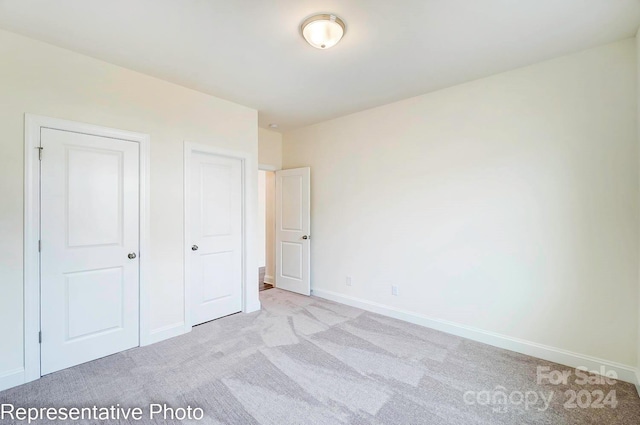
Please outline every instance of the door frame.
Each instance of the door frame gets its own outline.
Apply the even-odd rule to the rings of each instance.
[[[275,166],[263,164],[259,164],[258,167],[259,170],[263,171],[267,171],[272,172],[279,171],[282,169]]]
[[[251,184],[253,177],[257,180],[257,176],[252,171],[252,166],[254,159],[252,154],[248,152],[224,149],[196,143],[184,141],[184,244],[183,248],[184,258],[184,333],[192,331],[191,290],[191,248],[192,243],[191,236],[191,166],[192,154],[200,153],[239,160],[241,164],[241,197],[242,201],[241,210],[242,217],[241,238],[242,251],[241,255],[242,263],[241,290],[242,312],[249,313],[260,309],[260,302],[256,299],[258,290],[257,279],[257,267],[252,267],[257,261],[253,255],[257,244],[251,236],[255,225],[254,220],[249,219],[257,214],[257,184]],[[255,288],[250,287],[251,276],[254,276]],[[251,289],[255,289],[255,297],[251,296]],[[251,201],[255,191],[256,199]]]
[[[274,173],[281,170],[282,168],[277,166],[259,163],[258,166],[258,170],[261,171],[270,172]],[[273,260],[273,268],[271,271],[273,275],[267,275],[265,270],[265,283],[268,283],[274,287],[276,287],[275,283],[275,257]],[[276,249],[275,236],[276,229],[275,224],[275,213],[274,216],[274,225],[272,230],[274,235],[272,247],[274,258]],[[272,200],[275,209],[275,175],[274,177],[274,191]],[[270,278],[271,282],[267,282],[267,278]],[[268,267],[265,268],[268,269]]]
[[[41,355],[39,338],[40,326],[40,254],[39,250],[40,226],[40,179],[39,152],[41,129],[45,128],[130,141],[139,143],[139,286],[139,346],[152,344],[150,337],[149,300],[150,289],[148,285],[150,251],[149,246],[150,219],[149,194],[150,171],[149,167],[150,153],[150,135],[55,118],[26,113],[25,116],[24,142],[24,269],[24,383],[39,379],[41,375],[40,361]],[[46,157],[46,152],[41,153]]]

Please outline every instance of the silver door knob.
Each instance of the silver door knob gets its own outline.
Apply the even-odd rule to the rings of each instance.
[[[191,247],[192,251],[196,251],[200,248],[196,245],[194,245]]]
[[[128,256],[129,259],[135,259],[137,257],[136,253],[129,253]]]
[[[302,238],[303,239],[305,240],[310,239],[310,236],[308,235],[303,235]]]

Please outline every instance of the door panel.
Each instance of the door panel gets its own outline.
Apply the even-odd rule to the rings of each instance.
[[[200,162],[200,171],[201,189],[200,194],[202,198],[201,207],[202,213],[202,232],[204,237],[227,236],[233,233],[231,214],[233,209],[233,199],[232,195],[233,185],[233,172],[231,164],[213,164]]]
[[[211,279],[207,285],[201,285],[202,295],[200,301],[205,303],[232,296],[234,292],[233,284],[235,283],[233,265],[234,255],[233,251],[206,254],[201,256],[204,276],[216,276],[216,279]]]
[[[45,374],[138,346],[139,340],[139,267],[137,258],[128,258],[129,253],[138,253],[139,239],[139,152],[137,143],[103,137],[43,128],[41,132],[41,144],[44,152],[41,164],[41,328],[42,334],[41,357],[41,373]]]
[[[310,169],[307,167],[295,169],[276,171],[276,287],[310,296]]]
[[[74,247],[121,244],[123,227],[122,194],[122,174],[123,152],[117,152],[67,146],[65,149],[67,157],[66,163],[68,191],[67,200],[68,222],[74,225],[67,225],[68,247]]]
[[[282,199],[286,201],[281,203],[281,207],[282,229],[288,231],[303,231],[303,209],[301,204],[303,200],[302,189],[302,176],[298,175],[285,175],[280,178],[282,193]]]
[[[124,275],[121,267],[100,270],[84,271],[65,274],[67,315],[67,341],[123,328]],[[109,305],[109,309],[105,309],[101,315],[92,315],[92,309],[99,304]]]
[[[294,242],[281,242],[281,260],[282,268],[281,273],[283,277],[291,278],[300,280],[303,279],[303,262],[304,248],[302,243]]]
[[[240,160],[201,153],[193,153],[191,161],[191,234],[192,246],[187,248],[192,258],[190,275],[192,288],[192,326],[241,311],[242,307],[242,165]]]

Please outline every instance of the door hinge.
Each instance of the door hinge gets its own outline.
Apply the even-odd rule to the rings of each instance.
[[[40,330],[39,335],[39,343],[42,343],[42,333]]]
[[[42,159],[42,153],[44,148],[42,147],[36,147],[36,149],[38,149],[39,160],[41,161]]]
[[[41,252],[41,240],[39,240],[38,243],[38,252]]]

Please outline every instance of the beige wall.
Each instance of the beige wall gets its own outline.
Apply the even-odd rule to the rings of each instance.
[[[259,205],[258,220],[260,229],[258,231],[258,243],[260,252],[258,256],[258,261],[259,267],[265,267],[265,282],[273,284],[273,279],[275,267],[275,172],[260,170],[258,183],[259,187]]]
[[[258,223],[257,236],[258,254],[257,259],[258,263],[258,267],[266,267],[266,190],[266,172],[262,170],[258,170]]]
[[[275,173],[268,170],[265,174],[265,209],[266,215],[265,219],[266,231],[265,235],[266,251],[266,259],[265,282],[274,284],[275,268],[275,195]]]
[[[638,348],[638,292],[639,224],[638,141],[636,131],[636,54],[634,40],[630,39],[285,133],[283,148],[283,167],[311,166],[312,172],[312,289],[426,317],[506,336],[517,345],[522,340],[635,367]],[[391,296],[391,284],[399,286],[399,296]],[[345,276],[352,276],[353,286],[345,286]]]
[[[635,36],[636,54],[636,66],[637,84],[636,88],[637,102],[637,114],[636,123],[637,129],[638,153],[640,156],[640,65],[637,60],[640,60],[640,28]],[[637,357],[637,377],[638,391],[640,395],[640,256],[639,258],[638,289],[638,334]],[[640,180],[640,170],[638,176]],[[638,217],[640,221],[640,214]]]
[[[187,141],[250,153],[251,181],[248,186],[251,202],[250,211],[255,211],[257,202],[257,111],[128,70],[10,33],[0,30],[0,187],[0,335],[0,377],[23,366],[23,176],[24,113],[31,113],[151,134],[151,227],[150,324],[152,330],[170,329],[183,323],[183,142]],[[255,232],[256,220],[252,217],[247,224],[248,233]],[[249,308],[258,307],[256,271],[255,297]],[[255,264],[255,254],[252,249],[247,263]]]
[[[260,165],[267,166],[273,169],[282,169],[282,134],[274,131],[258,128],[259,152],[259,157],[258,161]]]

